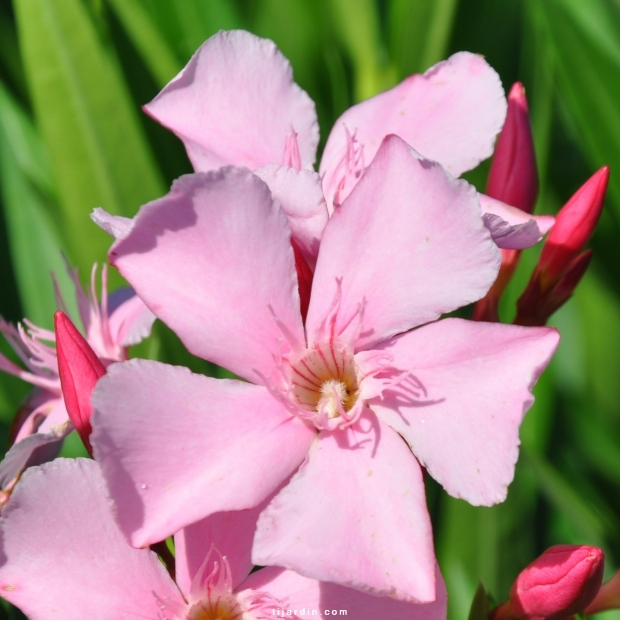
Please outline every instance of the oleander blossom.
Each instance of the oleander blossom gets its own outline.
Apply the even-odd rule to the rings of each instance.
[[[66,435],[73,430],[65,406],[60,382],[54,332],[38,327],[25,318],[24,324],[12,325],[0,318],[0,331],[25,367],[18,366],[0,353],[0,369],[29,383],[35,388],[20,407],[12,426],[11,439],[13,446],[0,465],[0,484],[4,493],[9,493],[24,467],[52,459],[56,456]],[[130,288],[120,289],[108,296],[107,287],[107,265],[102,267],[101,301],[96,291],[97,265],[93,265],[89,291],[82,290],[76,271],[67,268],[74,284],[77,305],[86,339],[99,358],[106,364],[127,359],[128,347],[139,342],[148,335],[155,317]],[[56,285],[58,305],[66,312],[66,303]],[[0,502],[7,500],[4,494]]]
[[[427,605],[414,605],[370,596],[357,591],[310,579],[280,568],[264,568],[250,574],[252,567],[250,555],[253,534],[259,509],[214,515],[175,534],[176,582],[172,579],[155,553],[148,549],[135,549],[129,546],[114,522],[99,467],[94,461],[83,459],[59,459],[26,472],[0,517],[3,562],[0,568],[0,595],[18,607],[32,620],[95,618],[101,620],[263,620],[303,609],[311,610],[314,618],[329,616],[334,608],[347,610],[347,617],[365,620],[388,617],[394,620],[446,620],[446,588],[437,568],[438,601]]]
[[[190,373],[187,369],[139,359],[112,365],[93,391],[92,446],[101,464],[121,528],[135,547],[149,545],[213,512],[252,508],[281,487],[259,518],[253,552],[255,564],[282,566],[309,577],[403,600],[425,602],[435,600],[435,564],[430,521],[426,507],[421,464],[453,495],[484,506],[504,500],[518,454],[518,427],[533,399],[530,390],[558,343],[558,332],[549,328],[529,328],[437,318],[483,296],[496,277],[500,252],[481,221],[478,195],[468,183],[455,179],[438,164],[424,158],[396,136],[387,136],[359,182],[325,226],[311,280],[298,279],[300,261],[287,216],[267,186],[248,170],[231,168],[181,177],[167,196],[145,205],[131,223],[106,216],[109,229],[113,223],[118,237],[108,256],[153,312],[177,333],[191,352],[224,367],[247,381],[219,380]]]
[[[412,75],[395,87],[350,108],[337,120],[327,139],[318,173],[312,172],[319,136],[318,124],[313,101],[293,80],[291,66],[273,43],[243,30],[216,33],[202,45],[182,72],[168,84],[156,98],[144,107],[146,112],[181,138],[196,172],[214,170],[226,165],[245,166],[256,172],[270,187],[292,221],[292,233],[312,270],[320,236],[328,215],[348,196],[375,155],[384,136],[396,134],[425,157],[440,163],[455,177],[469,170],[492,154],[496,136],[504,123],[507,105],[499,76],[480,55],[462,51],[432,67],[424,75]],[[553,217],[531,215],[481,194],[483,221],[500,247],[517,249],[534,245],[553,224]],[[302,215],[291,207],[289,197],[292,192],[306,195],[309,210]]]

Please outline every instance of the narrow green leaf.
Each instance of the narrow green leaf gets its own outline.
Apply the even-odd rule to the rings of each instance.
[[[157,84],[162,87],[176,75],[181,70],[182,65],[164,37],[159,31],[155,22],[140,0],[108,0],[116,14]]]
[[[546,200],[546,186],[549,157],[553,111],[553,98],[556,86],[555,81],[555,71],[553,50],[543,22],[544,18],[541,14],[542,8],[537,0],[526,0],[525,4],[524,37],[521,62],[525,75],[524,82],[528,99],[540,182],[540,191],[537,212],[550,213]]]
[[[613,532],[615,524],[599,513],[595,507],[588,502],[554,466],[542,457],[522,448],[522,455],[536,475],[542,491],[549,501],[564,518],[568,519],[577,532],[590,544],[602,546],[606,535]]]
[[[620,123],[618,119],[618,100],[617,83],[620,72],[620,8],[605,0],[592,0],[586,3],[576,0],[549,0],[536,4],[544,18],[544,23],[555,49],[555,61],[558,71],[558,81],[563,101],[582,138],[587,156],[592,166],[597,168],[620,160]],[[617,223],[620,216],[620,177],[611,174],[610,191],[614,199]]]
[[[60,282],[70,286],[61,255],[63,249],[56,224],[49,211],[44,192],[49,189],[50,181],[42,144],[38,140],[30,121],[0,83],[0,185],[9,239],[9,244],[24,315],[36,324],[51,329],[53,324],[53,314],[56,308],[51,272],[55,272]]]
[[[473,599],[468,618],[468,620],[488,620],[489,606],[489,600],[484,585],[480,582]]]
[[[392,58],[397,68],[398,77],[402,79],[410,74],[423,72],[429,67],[445,58],[458,4],[458,0],[421,0],[414,2],[407,0],[395,0],[388,5],[389,40]]]
[[[506,582],[514,578],[514,564],[520,560],[513,551],[512,546],[517,539],[518,552],[529,547],[522,545],[522,537],[515,535],[515,531],[521,524],[521,519],[528,513],[531,502],[523,500],[523,489],[511,506],[475,507],[462,500],[455,499],[444,494],[441,499],[441,514],[436,532],[437,555],[449,593],[449,620],[462,620],[464,611],[469,608],[478,583],[482,580],[493,594],[501,597],[507,588]]]
[[[395,70],[384,61],[383,43],[379,26],[380,22],[377,5],[373,0],[326,0],[332,16],[332,22],[337,34],[351,57],[355,71],[355,100],[360,101],[366,99],[394,85],[397,81]]]
[[[137,118],[137,110],[129,96],[118,67],[110,53],[103,46],[85,8],[79,0],[52,2],[45,0],[14,0],[21,48],[37,119],[50,157],[57,186],[65,240],[83,273],[87,273],[93,260],[102,260],[110,243],[109,237],[89,221],[89,212],[98,205],[115,214],[133,215],[141,204],[162,194],[164,188]]]
[[[242,27],[242,22],[234,4],[228,0],[208,0],[210,1],[196,2],[186,1],[170,3],[182,32],[182,42],[187,60],[203,42],[221,29],[227,30]],[[154,4],[166,4],[160,2]]]
[[[16,34],[12,23],[7,14],[0,10],[0,63],[10,78],[10,81],[19,89],[20,95],[26,95],[26,87]]]
[[[580,284],[574,299],[578,309],[580,318],[579,324],[584,344],[584,360],[581,366],[589,401],[597,404],[592,413],[599,412],[608,423],[616,422],[620,398],[620,383],[617,379],[620,375],[620,331],[617,327],[620,323],[620,301],[600,280],[591,269]]]
[[[52,198],[55,193],[50,167],[50,161],[41,139],[30,118],[15,100],[2,83],[0,83],[0,122],[2,127],[5,144],[10,150],[16,164],[24,175],[48,197]]]

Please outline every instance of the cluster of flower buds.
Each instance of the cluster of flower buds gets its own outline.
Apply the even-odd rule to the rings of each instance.
[[[582,612],[594,601],[601,587],[604,567],[604,552],[599,548],[587,546],[559,545],[548,549],[520,573],[511,588],[509,600],[491,611],[489,620],[561,620]]]
[[[539,261],[526,289],[518,301],[518,310],[516,323],[522,325],[544,325],[551,314],[564,304],[570,297],[584,274],[590,262],[592,251],[583,249],[593,232],[600,217],[609,177],[609,168],[605,165],[593,175],[571,198],[558,214],[555,225],[543,247]]]
[[[589,265],[592,251],[583,249],[594,231],[601,214],[609,177],[609,168],[605,165],[593,175],[570,199],[556,217],[556,222],[544,244],[540,258],[528,285],[517,303],[517,316],[514,322],[520,325],[536,326],[545,325],[550,316],[570,298]],[[539,188],[534,148],[524,87],[518,82],[512,87],[508,100],[508,112],[506,122],[498,140],[489,176],[487,190],[488,195],[529,213],[533,211]],[[499,301],[514,273],[520,256],[520,250],[503,249],[501,267],[496,281],[486,296],[475,305],[474,319],[481,321],[499,321],[498,310]]]

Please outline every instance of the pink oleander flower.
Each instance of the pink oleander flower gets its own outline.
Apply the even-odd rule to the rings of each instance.
[[[256,172],[268,185],[287,213],[287,202],[280,195],[306,192],[313,203],[312,217],[292,224],[293,236],[313,269],[318,240],[329,213],[346,198],[374,157],[383,139],[390,134],[396,134],[425,157],[440,163],[454,176],[460,175],[491,155],[496,137],[504,122],[507,105],[499,77],[481,56],[466,52],[458,53],[431,68],[423,75],[412,75],[394,88],[348,109],[336,122],[327,140],[318,174],[312,171],[319,137],[318,123],[313,102],[293,80],[291,66],[272,42],[243,31],[219,32],[202,45],[182,72],[144,109],[153,118],[174,132],[183,142],[196,172],[214,170],[226,165],[244,166]],[[481,196],[483,219],[500,247],[521,248],[535,244],[554,222],[550,216],[532,216],[486,196]]]
[[[191,352],[226,368],[247,381],[219,380],[190,373],[187,369],[139,359],[111,366],[94,389],[91,443],[110,489],[121,528],[135,547],[149,545],[214,512],[252,508],[284,485],[261,514],[253,547],[255,564],[284,566],[309,577],[400,599],[427,602],[435,599],[435,558],[420,463],[453,495],[479,505],[503,501],[518,457],[518,426],[533,400],[530,390],[558,344],[557,331],[437,318],[482,297],[496,277],[500,255],[481,219],[477,192],[467,182],[456,180],[438,164],[423,158],[398,137],[388,135],[354,189],[329,220],[322,235],[305,320],[302,315],[291,227],[283,209],[262,181],[247,170],[231,168],[181,177],[167,196],[145,205],[131,222],[108,217],[106,225],[119,236],[108,256],[153,312],[178,334]]]
[[[114,522],[98,465],[87,459],[59,459],[26,472],[2,513],[0,524],[3,562],[0,568],[0,596],[17,606],[33,620],[82,620],[89,618],[108,620],[262,620],[282,616],[292,617],[295,611],[307,610],[293,617],[330,617],[332,609],[346,610],[347,616],[359,620],[372,620],[383,617],[395,620],[446,620],[446,588],[437,568],[438,600],[427,605],[415,605],[373,596],[329,583],[322,583],[281,568],[264,568],[251,574],[250,551],[258,510],[216,514],[175,534],[176,566],[176,584],[154,552],[148,549],[135,549],[129,546]]]
[[[0,465],[0,485],[4,491],[10,491],[19,475],[27,467],[56,457],[66,435],[73,430],[62,394],[56,349],[48,343],[55,343],[55,333],[36,326],[27,320],[16,327],[5,322],[0,318],[0,330],[24,365],[25,370],[0,354],[0,370],[12,374],[36,387],[20,408],[13,425],[12,446]],[[96,292],[96,265],[91,272],[90,291],[84,292],[78,280],[77,273],[69,270],[75,286],[76,299],[87,342],[104,364],[127,359],[128,347],[139,342],[148,335],[155,317],[131,289],[127,288],[115,292],[108,299],[107,286],[107,266],[103,267],[102,278],[101,303]],[[58,304],[66,310],[66,303],[57,289]]]

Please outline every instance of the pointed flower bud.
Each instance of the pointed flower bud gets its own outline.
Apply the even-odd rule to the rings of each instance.
[[[609,177],[609,168],[605,165],[591,177],[570,199],[557,215],[556,222],[544,244],[538,264],[526,288],[517,303],[518,311],[515,323],[522,325],[544,325],[551,314],[568,300],[587,269],[591,256],[591,252],[581,252],[592,234],[600,217]]]
[[[92,409],[90,403],[90,396],[98,379],[105,374],[106,369],[93,350],[68,317],[61,311],[57,311],[54,315],[59,374],[65,405],[70,419],[87,449],[92,455],[92,450],[89,440],[89,436],[92,431],[90,420]]]
[[[543,288],[547,288],[558,280],[569,268],[580,253],[594,231],[600,217],[609,179],[609,166],[604,166],[595,173],[570,199],[557,215],[555,224],[551,231],[542,251],[538,266],[542,278]]]
[[[530,124],[528,107],[524,88],[521,83],[514,83],[508,97],[508,109],[505,123],[497,142],[488,179],[487,195],[532,214],[537,197],[539,186],[533,139]]]
[[[513,615],[522,620],[557,620],[581,612],[592,602],[600,588],[603,576],[604,564],[604,552],[596,547],[585,546],[559,545],[550,548],[522,571],[511,588],[510,597],[510,605]]]

